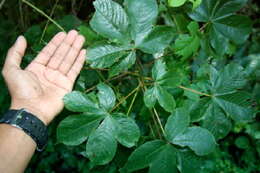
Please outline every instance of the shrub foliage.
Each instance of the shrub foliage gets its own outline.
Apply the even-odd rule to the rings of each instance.
[[[168,173],[213,172],[259,172],[260,144],[260,130],[258,113],[260,100],[259,85],[260,50],[259,27],[260,22],[253,16],[260,10],[254,2],[243,0],[106,0],[95,0],[93,4],[94,10],[90,20],[80,20],[72,15],[65,16],[56,22],[45,25],[39,24],[30,27],[25,34],[31,46],[30,53],[24,58],[28,63],[32,58],[44,45],[44,40],[48,40],[62,27],[65,31],[76,27],[86,39],[87,55],[86,64],[80,75],[73,92],[66,95],[63,100],[67,111],[63,112],[60,118],[51,125],[52,135],[57,132],[50,140],[46,153],[55,151],[72,157],[72,162],[60,170],[65,170],[76,162],[73,169],[80,172],[119,172],[123,173],[132,172]],[[48,158],[57,164],[58,155]],[[58,149],[54,149],[56,141]],[[47,165],[52,163],[45,161]]]

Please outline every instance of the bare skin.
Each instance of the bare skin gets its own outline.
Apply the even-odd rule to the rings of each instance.
[[[84,42],[84,37],[80,35],[74,30],[73,30],[68,33],[60,32],[49,42],[29,65],[25,69],[21,69],[20,65],[26,49],[27,45],[25,38],[20,36],[8,53],[2,73],[8,87],[12,100],[10,109],[18,109],[25,108],[27,111],[32,113],[40,119],[47,125],[56,117],[64,107],[62,99],[65,94],[69,93],[72,89],[75,81],[85,61],[86,50],[82,49]],[[23,172],[31,158],[35,150],[36,146],[35,142],[26,134],[20,129],[4,124],[0,124],[0,172],[11,173],[19,173]]]

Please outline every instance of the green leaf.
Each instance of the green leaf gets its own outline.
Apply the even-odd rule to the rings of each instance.
[[[173,47],[176,54],[180,56],[184,59],[188,58],[189,57],[195,53],[196,53],[199,48],[200,44],[200,39],[196,33],[198,32],[199,27],[197,23],[196,22],[192,22],[188,25],[188,29],[190,33],[190,35],[184,34],[179,35],[179,36],[175,42]]]
[[[137,44],[137,48],[141,49],[142,51],[146,53],[153,54],[160,52],[162,52],[165,48],[169,46],[175,35],[175,32],[173,27],[165,26],[156,26],[143,40],[138,46]]]
[[[118,46],[110,44],[102,43],[95,45],[88,48],[87,55],[87,60],[91,63],[91,67],[98,68],[106,68],[111,66],[116,62],[125,54],[125,50],[129,50],[130,48],[131,47],[122,46]]]
[[[151,88],[145,91],[144,96],[144,102],[147,107],[150,108],[154,107],[154,106],[156,102],[156,88],[154,87]]]
[[[192,122],[197,122],[204,118],[206,110],[207,110],[211,102],[209,98],[201,98],[200,100],[196,102],[191,105],[189,110],[190,112],[191,123]]]
[[[176,164],[177,156],[176,149],[172,146],[170,144],[166,144],[161,150],[151,163],[150,166],[149,173],[159,173],[157,172],[164,173],[178,173],[177,168],[177,162]]]
[[[193,9],[197,8],[200,4],[201,4],[202,0],[188,0],[193,3]]]
[[[240,137],[236,138],[235,143],[236,146],[241,149],[248,149],[250,147],[250,143],[249,139],[245,136],[238,136]]]
[[[159,85],[167,87],[172,88],[178,87],[182,82],[185,77],[183,71],[180,69],[170,69],[167,73],[162,76],[164,77],[160,77],[162,78],[156,81]]]
[[[160,105],[168,112],[172,112],[174,109],[176,105],[174,98],[167,90],[162,87],[158,85],[159,86],[155,86],[156,90],[156,97]]]
[[[91,30],[89,26],[84,25],[80,25],[78,28],[79,32],[79,34],[83,35],[85,38],[85,45],[89,46],[96,42],[97,41],[103,40],[102,39],[102,37],[100,36],[92,30]]]
[[[215,149],[216,145],[215,139],[213,135],[207,130],[203,128],[199,127],[189,127],[184,133],[180,134],[173,139],[172,142],[172,143],[183,147],[187,146],[195,152],[196,154],[200,156],[209,154],[210,153]]]
[[[225,137],[230,131],[232,127],[232,124],[229,118],[226,117],[226,116],[219,107],[214,104],[211,104],[208,108],[205,114],[205,116],[202,122],[202,127],[203,127],[209,130],[214,136],[216,140],[218,140]]]
[[[210,42],[211,46],[216,50],[216,52],[219,56],[223,56],[228,50],[229,42],[227,38],[225,37],[214,28],[213,27],[210,31],[210,39],[211,37]]]
[[[97,95],[99,100],[100,105],[107,110],[110,110],[114,106],[116,101],[116,97],[114,91],[107,85],[103,83],[101,83],[97,85],[97,87],[98,91],[99,91]]]
[[[139,128],[133,119],[125,116],[127,115],[115,115],[113,117],[115,121],[116,130],[115,131],[117,141],[123,145],[129,148],[135,146],[138,141],[140,136],[140,132]]]
[[[74,91],[70,93],[69,93],[64,96],[63,101],[65,105],[66,108],[71,111],[76,112],[93,112],[98,111],[99,108],[97,104],[92,101],[87,95],[78,91]]]
[[[168,3],[170,7],[178,7],[183,5],[187,0],[168,0]]]
[[[90,22],[91,27],[97,32],[103,36],[110,39],[117,39],[123,42],[125,42],[126,39],[127,41],[127,34],[128,24],[129,26],[128,18],[123,8],[117,3],[111,0],[95,0],[93,4],[96,10],[95,14],[94,15]]]
[[[145,168],[149,166],[150,167],[149,172],[150,173],[155,173],[159,172],[166,173],[172,172],[170,173],[177,173],[177,162],[176,164],[177,156],[176,149],[172,146],[171,145],[159,140],[155,140],[146,143],[142,145],[133,152],[128,159],[128,160],[126,164],[122,169],[121,171],[127,172],[131,172]]]
[[[238,44],[241,44],[245,42],[249,36],[252,30],[252,21],[246,16],[237,15],[233,15],[231,16],[217,20],[214,25],[213,25],[216,30],[220,32],[223,36],[228,38]]]
[[[103,117],[104,116],[98,115],[85,114],[81,114],[79,115],[72,115],[67,117],[63,120],[62,120],[57,129],[57,139],[58,141],[63,143],[66,145],[78,145],[85,141],[92,131],[97,128],[99,124]]]
[[[248,121],[252,119],[255,115],[255,113],[253,109],[251,109],[250,101],[251,97],[251,93],[250,95],[249,93],[240,91],[241,92],[231,93],[232,94],[221,95],[213,98],[213,101],[219,105],[233,120],[238,121]]]
[[[167,68],[165,62],[163,60],[159,59],[158,61],[157,59],[152,69],[152,75],[153,79],[157,81],[158,80],[162,79],[163,77],[167,72]]]
[[[207,22],[212,24],[213,25],[209,26],[210,30],[214,29],[220,33],[225,37],[238,44],[240,44],[246,41],[251,31],[252,23],[250,19],[248,17],[237,15],[234,13],[243,7],[246,4],[247,0],[228,0],[230,1],[224,0],[204,0],[198,8],[197,8],[191,13],[188,15],[194,20],[200,22]]]
[[[180,172],[183,173],[199,173],[204,172],[203,168],[205,167],[205,162],[202,157],[199,157],[195,155],[192,151],[188,150],[177,150],[179,151],[178,154],[179,167],[178,167]]]
[[[168,140],[172,141],[176,136],[182,133],[188,128],[190,121],[189,112],[184,108],[177,108],[168,119],[165,126],[165,132]]]
[[[244,70],[240,65],[233,63],[226,65],[223,70],[219,72],[215,69],[212,67],[211,66],[210,79],[212,87],[212,93],[214,93],[214,95],[219,95],[231,93],[235,91],[237,89],[241,89],[246,83],[245,74]]]
[[[126,172],[131,172],[148,167],[151,162],[156,155],[160,152],[162,147],[165,146],[165,142],[160,140],[153,140],[155,141],[151,141],[147,142],[139,147],[133,152],[131,154],[128,159],[128,160],[125,165],[122,169],[123,170]]]
[[[127,11],[131,25],[131,34],[132,38],[135,42],[136,45],[139,45],[145,37],[149,34],[152,29],[154,23],[155,23],[157,15],[158,15],[158,6],[156,0],[125,0]]]
[[[108,163],[112,160],[115,155],[117,148],[117,144],[116,140],[114,136],[115,130],[113,123],[113,119],[109,116],[108,115],[98,128],[97,130],[90,135],[88,141],[86,145],[86,152],[87,156],[91,161],[94,165],[103,165]]]
[[[201,22],[208,22],[206,21],[217,19],[225,16],[225,15],[229,16],[233,14],[237,11],[241,9],[247,2],[247,0],[207,0],[203,0],[201,4],[196,10],[189,14],[189,15],[193,20]]]
[[[162,87],[158,85],[156,85],[156,86],[149,89],[145,91],[144,96],[144,102],[147,107],[150,108],[154,107],[157,99],[158,101],[158,102],[166,111],[171,112],[173,111],[176,105],[174,98],[167,90]]]
[[[119,74],[120,72],[125,71],[132,67],[135,64],[136,60],[136,53],[135,51],[131,51],[125,58],[122,58],[122,59],[119,63],[114,65],[110,70],[109,73],[109,77],[112,77]]]

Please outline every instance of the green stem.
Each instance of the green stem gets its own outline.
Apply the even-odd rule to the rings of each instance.
[[[131,110],[136,98],[137,97],[140,86],[140,84],[138,90],[136,90],[136,92],[132,100],[129,108],[127,112],[127,116],[128,116]]]
[[[193,89],[182,86],[177,86],[180,88],[194,93],[205,96],[209,97],[213,97],[211,95],[204,93],[201,92]]]
[[[65,29],[61,26],[54,20],[41,10],[32,4],[28,1],[27,0],[23,0],[21,1],[37,11],[39,13],[45,17],[60,29],[60,30],[65,32]]]
[[[154,107],[153,110],[155,114],[160,127],[162,132],[163,132],[164,137],[166,137],[166,135],[164,129],[160,120],[159,115]]]
[[[46,31],[49,24],[50,20],[48,20],[44,28],[43,32],[41,36],[40,42],[44,41],[43,40],[44,35],[45,36]],[[50,14],[50,17],[52,17],[52,15],[53,15],[59,1],[60,0],[56,0],[55,5],[54,5]]]
[[[116,109],[118,107],[128,98],[132,95],[139,89],[140,85],[138,85],[135,89],[131,91],[128,95],[124,97],[119,101],[117,105],[113,106],[115,107],[110,111],[110,113]]]

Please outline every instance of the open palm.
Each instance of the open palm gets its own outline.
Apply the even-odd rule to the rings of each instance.
[[[14,46],[9,50],[4,68],[3,69],[3,74],[12,97],[12,103],[11,108],[16,109],[25,108],[38,116],[48,124],[63,108],[63,104],[62,99],[64,95],[71,91],[76,78],[78,75],[84,63],[86,51],[81,49],[84,42],[84,37],[79,35],[76,31],[72,30],[67,35],[63,32],[59,33],[48,43],[31,63],[23,70],[19,67],[26,48],[26,41],[23,37],[19,37]]]

